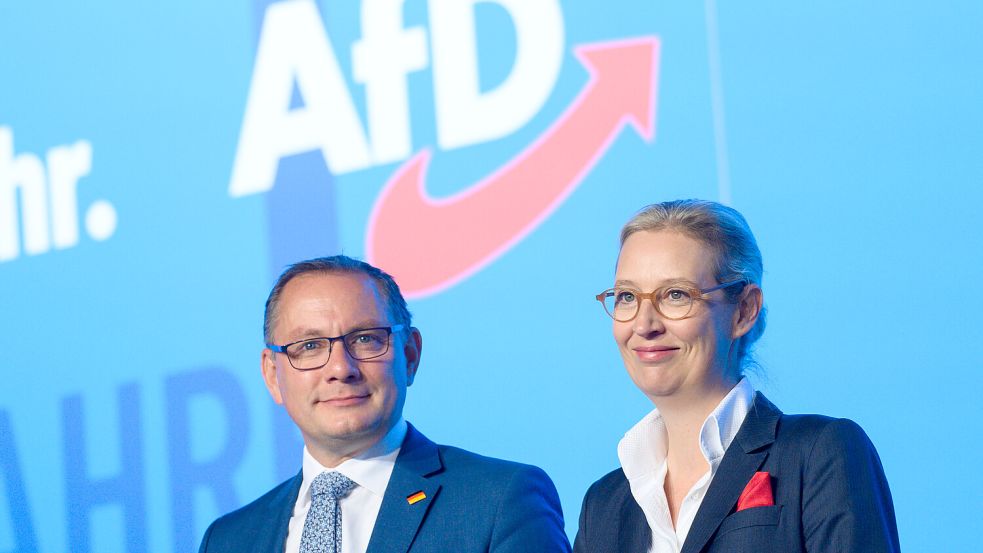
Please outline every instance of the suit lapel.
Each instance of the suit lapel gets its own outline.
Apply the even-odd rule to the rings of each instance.
[[[699,553],[724,519],[736,505],[738,499],[745,486],[764,461],[776,436],[777,423],[782,413],[758,391],[746,418],[732,444],[727,450],[704,498],[685,540],[681,553]]]
[[[259,533],[267,540],[249,544],[249,548],[259,551],[277,551],[281,552],[284,550],[289,524],[303,479],[302,471],[284,484],[267,505],[268,519],[271,523],[270,528],[275,529],[275,532]]]
[[[437,497],[440,487],[436,482],[431,481],[426,477],[443,469],[436,445],[421,434],[410,424],[407,434],[395,463],[367,549],[367,553],[405,553],[412,543],[423,520]],[[410,503],[407,499],[420,491],[424,493],[426,498]]]
[[[652,545],[652,534],[644,514],[631,493],[628,482],[626,478],[623,483],[625,496],[616,527],[618,531],[617,541],[618,545],[617,551],[627,553],[646,553]]]

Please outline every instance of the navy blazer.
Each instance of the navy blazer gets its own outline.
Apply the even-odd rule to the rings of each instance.
[[[536,467],[480,456],[461,449],[435,444],[410,425],[394,466],[367,549],[367,553],[451,553],[492,552],[496,553],[569,552],[558,495],[552,482],[542,470]],[[204,536],[198,553],[283,552],[289,523],[302,481],[302,473],[286,481],[252,503],[213,522]],[[427,498],[411,505],[406,498],[422,490]]]
[[[682,547],[681,553],[808,552],[880,553],[900,551],[892,499],[878,454],[862,429],[855,422],[816,415],[785,415],[761,394],[757,393],[748,415],[717,469]],[[635,501],[623,471],[618,468],[592,485],[584,500],[573,553],[646,553],[652,545],[652,534],[641,508]],[[753,475],[760,470],[770,473],[775,505],[749,508],[736,513],[737,499]]]

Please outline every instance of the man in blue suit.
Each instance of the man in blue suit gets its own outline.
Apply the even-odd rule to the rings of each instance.
[[[373,266],[341,255],[296,263],[281,275],[267,299],[264,330],[267,346],[262,355],[262,374],[273,400],[284,406],[305,439],[301,472],[243,508],[217,519],[206,531],[199,553],[262,551],[295,553],[494,552],[569,552],[556,488],[546,474],[536,467],[484,457],[456,448],[435,444],[401,418],[407,387],[414,382],[423,343],[393,278]]]

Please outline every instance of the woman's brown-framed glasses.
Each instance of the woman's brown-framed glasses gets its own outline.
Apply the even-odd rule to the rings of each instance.
[[[282,345],[266,344],[268,348],[275,352],[286,354],[289,362],[294,369],[301,370],[311,370],[318,369],[326,365],[331,355],[333,343],[338,340],[343,344],[344,348],[353,359],[363,361],[383,356],[389,351],[392,333],[405,329],[405,324],[397,324],[389,327],[358,329],[343,335],[335,337],[321,337],[302,340]]]
[[[650,293],[644,293],[638,290],[627,287],[617,287],[606,290],[597,295],[596,299],[602,304],[607,314],[619,322],[627,322],[633,320],[637,315],[641,301],[647,298],[652,302],[658,313],[667,319],[678,320],[689,317],[695,300],[706,301],[705,295],[711,292],[731,287],[739,284],[746,285],[748,280],[740,279],[704,289],[678,284],[662,287]]]

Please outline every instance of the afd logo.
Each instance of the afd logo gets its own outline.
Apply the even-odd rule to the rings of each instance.
[[[318,150],[333,175],[407,159],[382,188],[366,227],[366,258],[393,274],[409,298],[437,293],[477,272],[516,244],[551,214],[585,177],[625,126],[631,125],[646,140],[653,140],[660,42],[656,36],[574,46],[573,53],[589,74],[586,84],[564,112],[538,137],[497,170],[450,197],[434,198],[427,193],[426,171],[433,154],[430,147],[412,145],[407,75],[430,68],[433,82],[433,105],[438,151],[446,151],[509,136],[537,114],[554,89],[565,53],[563,15],[557,0],[428,0],[429,29],[403,26],[403,0],[364,0],[361,5],[361,38],[350,45],[352,80],[364,90],[366,121],[362,121],[314,0],[292,0],[270,4],[263,16],[253,74],[229,188],[233,198],[272,190],[281,158]],[[505,10],[515,29],[515,58],[507,78],[491,90],[480,90],[474,4],[492,2]],[[295,91],[303,98],[303,105],[295,105]]]
[[[77,193],[79,180],[90,173],[92,162],[92,144],[87,140],[78,140],[72,144],[53,147],[48,150],[44,160],[32,153],[15,154],[13,129],[0,125],[0,262],[10,261],[19,257],[22,252],[28,255],[44,254],[54,249],[67,249],[79,244],[79,219]],[[114,234],[117,222],[116,212],[111,203],[98,199],[87,208],[85,215],[85,227],[90,237],[101,242]]]

